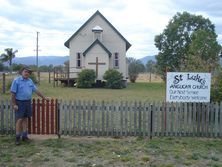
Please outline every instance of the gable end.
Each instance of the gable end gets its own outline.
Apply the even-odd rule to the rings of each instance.
[[[69,44],[72,39],[88,24],[95,16],[96,18],[96,15],[100,15],[102,19],[104,19],[113,30],[126,42],[126,50],[128,50],[131,46],[131,45],[120,33],[105,17],[97,10],[82,26],[63,44],[68,48],[69,48]]]
[[[113,54],[101,43],[98,39],[96,40],[83,52],[83,56],[84,56],[97,44],[99,44],[109,56],[109,57]]]

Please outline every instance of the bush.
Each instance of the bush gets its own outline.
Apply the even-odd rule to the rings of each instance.
[[[30,73],[32,74],[28,77],[31,79],[32,79],[33,83],[36,84],[38,83],[36,75],[34,73]]]
[[[222,71],[221,69],[217,76],[215,76],[214,81],[214,82],[211,86],[211,101],[216,102],[222,101]]]
[[[13,81],[14,80],[10,80],[6,82],[6,91],[9,91],[11,87],[11,85]]]
[[[118,72],[117,70],[111,69],[109,71],[108,69],[105,73],[103,78],[106,80],[106,87],[114,89],[119,89],[124,88],[123,82],[123,78],[122,73]]]
[[[4,87],[6,92],[10,90],[11,84],[13,80],[11,79],[6,79],[5,83],[5,87]],[[4,81],[0,82],[0,95],[3,91],[3,82]]]
[[[95,83],[96,75],[94,70],[90,69],[85,69],[83,70],[78,74],[77,85],[78,88],[91,88],[94,83]]]

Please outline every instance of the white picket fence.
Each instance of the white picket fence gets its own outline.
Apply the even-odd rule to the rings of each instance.
[[[61,102],[59,107],[60,111],[60,133],[64,135],[77,135],[81,136],[85,135],[87,136],[91,135],[96,136],[146,136],[150,137],[155,136],[192,136],[215,137],[222,137],[222,103],[167,103],[161,102],[157,103],[141,102],[106,102],[84,101],[71,101],[69,102]]]
[[[129,101],[113,102],[84,101],[78,100],[80,101],[59,101],[55,117],[59,119],[56,124],[56,128],[60,135],[85,136],[114,136],[112,137],[120,136],[142,136],[146,137],[161,136],[182,136],[215,137],[222,137],[222,102],[218,103],[178,103],[150,102],[142,102],[138,101],[130,102]],[[0,134],[13,134],[15,131],[14,113],[11,109],[10,100],[2,100],[0,103]],[[37,106],[39,112],[42,112],[42,108]],[[45,109],[44,112],[48,112]]]
[[[0,103],[0,134],[11,134],[15,133],[15,116],[13,110],[12,112],[11,101],[9,100],[1,100]]]

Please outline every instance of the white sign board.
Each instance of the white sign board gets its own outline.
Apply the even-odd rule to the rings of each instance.
[[[210,96],[211,78],[211,74],[209,73],[199,73],[179,72],[167,72],[167,76],[166,95],[166,101],[169,102],[210,102]]]

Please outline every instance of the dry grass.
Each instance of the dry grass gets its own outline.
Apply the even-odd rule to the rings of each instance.
[[[149,82],[156,83],[160,83],[164,81],[160,78],[160,76],[155,74],[151,74],[151,75],[150,77],[150,73],[140,73],[136,81],[137,82],[144,82],[145,83]]]

